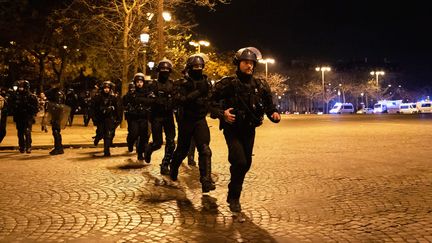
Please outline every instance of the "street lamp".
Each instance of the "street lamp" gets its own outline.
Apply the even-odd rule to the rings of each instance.
[[[379,85],[379,75],[383,75],[386,73],[383,71],[371,71],[370,73],[373,77],[375,75],[376,79],[376,83],[378,87]]]
[[[146,74],[146,46],[149,41],[150,37],[151,36],[147,33],[142,33],[140,36],[140,40],[144,47],[143,50],[143,69],[142,71],[145,77]]]
[[[314,69],[318,72],[320,72],[321,70],[322,76],[322,81],[323,97],[323,113],[327,113],[325,111],[325,86],[324,81],[325,83],[325,77],[324,73],[332,70],[330,69],[332,68],[325,66],[321,66],[323,67],[317,67]]]
[[[267,58],[265,59],[261,59],[260,58],[259,63],[265,64],[265,77],[267,81],[268,75],[268,63],[274,64],[275,62],[275,60],[271,58]]]
[[[207,41],[201,40],[197,42],[191,41],[190,40],[189,44],[195,47],[197,47],[197,53],[201,53],[201,46],[205,46],[207,47],[211,44]]]

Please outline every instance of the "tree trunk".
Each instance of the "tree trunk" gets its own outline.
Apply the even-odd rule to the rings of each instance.
[[[44,83],[45,85],[44,78],[45,61],[45,55],[39,55],[37,56],[39,59],[39,78],[40,84],[39,82],[40,88],[39,90],[41,93],[44,92]]]

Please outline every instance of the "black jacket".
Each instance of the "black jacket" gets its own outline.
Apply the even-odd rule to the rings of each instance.
[[[236,120],[233,126],[242,127],[256,127],[261,125],[265,113],[269,119],[272,120],[271,116],[273,113],[278,111],[273,103],[270,88],[266,81],[262,79],[253,78],[240,80],[238,76],[233,77],[227,77],[223,78],[215,84],[212,100],[211,115],[214,118],[219,118],[221,121],[221,128],[230,125],[224,121],[224,111],[229,108],[233,108],[235,109],[231,112],[236,115]]]
[[[195,121],[205,118],[209,111],[209,103],[211,96],[212,92],[212,88],[211,83],[207,80],[207,76],[203,75],[201,80],[193,80],[190,76],[185,76],[184,78],[177,81],[176,84],[178,88],[177,97],[179,114],[178,115],[178,119],[182,120],[183,119]]]

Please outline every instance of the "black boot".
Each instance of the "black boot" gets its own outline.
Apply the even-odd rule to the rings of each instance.
[[[203,193],[207,193],[210,191],[215,190],[216,187],[211,177],[211,151],[208,145],[201,145],[204,147],[200,150],[199,159],[199,160],[200,181],[202,185],[202,191]]]
[[[105,139],[104,140],[104,156],[107,157],[111,156],[110,151],[111,143],[111,139],[109,138]]]
[[[196,166],[196,161],[194,159],[194,155],[192,154],[193,155],[189,155],[187,156],[188,160],[188,165],[191,166]]]
[[[151,161],[151,156],[153,151],[152,147],[152,143],[148,144],[145,148],[144,157],[144,159],[146,163],[150,163]]]
[[[235,212],[236,213],[241,212],[241,206],[239,200],[239,199],[228,198],[227,201],[227,202],[229,205],[230,210],[231,212]]]
[[[182,161],[179,160],[175,154],[174,153],[173,159],[169,165],[169,173],[171,180],[176,181],[177,181],[178,178],[179,168],[182,162]]]
[[[53,127],[54,146],[54,149],[48,154],[53,155],[64,154],[62,143],[62,139],[60,131],[60,127],[56,128]]]
[[[64,154],[64,152],[63,148],[54,148],[53,150],[48,153],[51,155],[55,155]]]
[[[163,161],[161,165],[159,166],[161,167],[160,170],[161,175],[170,175],[169,163]]]

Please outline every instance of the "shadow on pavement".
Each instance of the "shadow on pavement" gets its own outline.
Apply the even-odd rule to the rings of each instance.
[[[48,154],[48,151],[47,154],[43,155],[26,154],[24,154],[28,156],[16,157],[13,159],[20,160],[39,160],[50,157],[52,156]]]
[[[137,161],[130,158],[129,158],[124,162],[126,163],[115,166],[108,167],[106,168],[114,170],[118,169],[121,170],[125,170],[138,169],[143,168],[149,165],[149,164],[141,162],[137,162]]]

